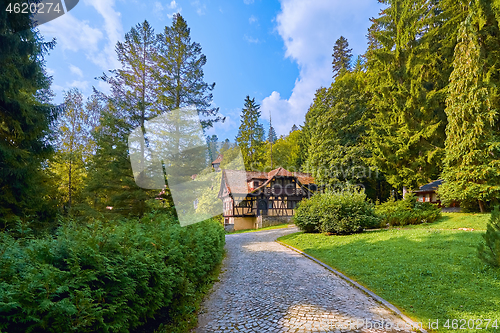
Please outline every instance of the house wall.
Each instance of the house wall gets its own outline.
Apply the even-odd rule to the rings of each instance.
[[[290,216],[260,216],[256,218],[257,228],[262,228],[275,225],[286,223],[293,223],[292,218],[294,217]]]
[[[231,217],[229,218],[229,222],[230,226],[232,223],[233,227],[233,230],[257,229],[256,217]]]

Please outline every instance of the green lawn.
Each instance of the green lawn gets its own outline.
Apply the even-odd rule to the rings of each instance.
[[[477,230],[486,230],[486,228],[490,215],[489,213],[485,214],[477,213],[444,213],[442,218],[435,222],[430,224],[426,224],[411,226],[411,228],[426,229],[452,229],[467,228]]]
[[[293,223],[283,223],[285,224],[280,224],[268,227],[266,227],[258,229],[249,229],[239,230],[231,232],[227,232],[226,234],[237,234],[242,233],[255,232],[259,231],[277,229],[286,228]]]
[[[500,270],[494,270],[483,264],[477,257],[477,245],[482,239],[483,231],[462,231],[457,228],[485,229],[490,214],[451,214],[445,214],[438,222],[413,227],[374,231],[348,236],[328,236],[321,234],[311,234],[297,233],[278,238],[283,242],[300,249],[342,272],[346,275],[362,284],[396,306],[411,318],[427,327],[428,320],[439,319],[440,331],[449,331],[443,327],[447,319],[487,319],[498,320],[498,330],[487,330],[500,332]],[[484,321],[482,327],[486,326]]]

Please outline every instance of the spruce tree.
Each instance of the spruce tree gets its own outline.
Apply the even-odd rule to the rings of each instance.
[[[51,78],[46,74],[44,67],[44,57],[55,45],[54,41],[46,43],[37,30],[31,29],[31,23],[29,14],[9,12],[5,10],[11,1],[0,0],[0,77],[0,219],[3,227],[16,216],[33,219],[48,219],[53,211],[46,203],[48,190],[45,184],[47,180],[42,165],[51,154],[50,133],[51,125],[55,119],[57,109],[50,104],[52,93],[50,89]]]
[[[265,135],[263,126],[260,122],[259,119],[261,115],[260,109],[260,105],[255,103],[255,98],[250,99],[250,97],[246,96],[244,107],[240,116],[241,120],[238,134],[236,138],[236,142],[241,150],[247,170],[259,170],[264,166],[265,144],[264,139]]]
[[[98,148],[92,165],[91,180],[88,190],[93,192],[95,197],[102,200],[97,206],[101,210],[108,206],[112,206],[114,211],[127,214],[131,213],[141,215],[145,212],[147,198],[153,198],[155,192],[140,188],[135,184],[128,152],[127,141],[129,134],[139,126],[144,134],[146,121],[151,125],[152,120],[161,114],[165,114],[183,107],[194,105],[205,120],[203,125],[207,127],[219,119],[218,108],[211,108],[213,84],[206,84],[203,80],[203,68],[207,59],[201,52],[201,45],[191,41],[190,30],[182,16],[176,13],[171,26],[167,26],[162,34],[156,35],[147,21],[133,28],[125,37],[125,41],[117,46],[118,59],[121,63],[121,69],[113,71],[110,77],[102,77],[112,85],[111,95],[107,97],[106,111],[96,137]],[[146,136],[146,140],[140,140],[141,164],[146,161],[150,136]],[[200,165],[205,166],[207,156],[203,155]],[[180,151],[180,136],[176,150]],[[163,156],[166,152],[156,151]]]
[[[332,58],[333,57],[332,65],[333,69],[333,78],[335,78],[343,72],[341,71],[348,71],[351,69],[352,49],[350,49],[347,39],[342,36],[334,43]]]
[[[445,105],[446,88],[452,67],[452,51],[456,42],[457,26],[450,23],[463,16],[463,7],[461,2],[446,0],[429,3],[424,0],[403,1],[399,0],[381,1],[389,6],[374,21],[370,31],[371,47],[367,54],[367,65],[370,81],[369,86],[372,96],[370,107],[373,111],[373,117],[370,121],[369,138],[371,154],[371,163],[386,175],[390,184],[404,193],[411,188],[415,188],[439,177],[443,161],[446,122]]]
[[[498,86],[500,82],[498,74],[499,70],[498,60],[500,44],[500,30],[489,5],[481,6],[479,1],[471,7],[469,15],[461,27],[459,37],[459,42],[455,50],[454,70],[450,78],[449,95],[447,99],[446,113],[448,118],[445,165],[442,176],[446,182],[440,188],[439,193],[442,201],[446,204],[456,201],[462,202],[462,206],[467,207],[476,202],[475,206],[484,212],[486,202],[498,197],[500,193],[500,174],[499,170],[500,162],[498,119]]]
[[[297,126],[294,124],[291,129],[290,133],[291,133],[295,131],[299,130]]]
[[[494,267],[500,267],[500,213],[499,206],[495,206],[495,207],[491,214],[486,233],[482,235],[485,242],[478,245],[478,255],[481,260],[486,263]]]
[[[173,21],[171,26],[166,26],[162,34],[158,34],[158,53],[156,57],[158,66],[156,77],[159,83],[158,87],[159,91],[158,95],[160,99],[162,110],[166,111],[193,105],[197,108],[198,112],[203,118],[202,124],[204,128],[212,127],[213,123],[222,120],[219,114],[219,108],[212,106],[214,83],[209,84],[204,81],[203,67],[207,60],[199,43],[191,42],[190,29],[182,16],[178,14],[174,14]]]
[[[278,139],[275,131],[273,126],[270,124],[268,136],[268,140],[270,143],[274,143]]]

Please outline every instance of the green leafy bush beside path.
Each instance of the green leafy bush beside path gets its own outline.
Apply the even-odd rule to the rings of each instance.
[[[225,241],[223,228],[218,222],[211,220],[182,228],[175,219],[162,216],[149,215],[138,221],[131,220],[110,223],[96,222],[84,226],[71,223],[59,229],[56,236],[39,239],[15,239],[7,234],[0,234],[0,327],[2,331],[13,332],[126,332],[141,325],[160,312],[165,319],[178,311],[194,293],[196,289],[222,260]]]
[[[302,230],[306,232],[322,232],[332,234],[350,234],[360,232],[365,228],[370,228],[377,227],[380,222],[379,218],[375,216],[374,205],[366,201],[366,196],[363,192],[352,189],[341,192],[333,192],[319,193],[310,198],[301,202],[295,214],[294,219],[295,224]]]

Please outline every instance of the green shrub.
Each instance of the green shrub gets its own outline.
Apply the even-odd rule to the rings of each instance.
[[[218,222],[211,220],[181,228],[175,219],[162,215],[149,214],[140,220],[130,220],[111,223],[96,222],[86,225],[79,225],[70,222],[58,229],[56,237],[49,237],[38,239],[15,239],[4,232],[0,237],[0,329],[9,332],[126,332],[141,325],[160,312],[167,318],[185,304],[196,288],[222,259],[224,243],[224,230]]]
[[[418,202],[414,194],[408,194],[403,200],[395,201],[393,197],[386,202],[376,206],[376,213],[382,220],[382,224],[388,224],[391,226],[399,226],[412,225],[424,223],[432,223],[441,217],[441,211],[438,206],[427,202],[425,203]]]
[[[374,205],[366,201],[366,195],[362,192],[354,190],[339,192],[331,192],[315,195],[310,199],[302,201],[297,210],[294,217],[295,223],[300,229],[306,232],[323,232],[331,234],[349,234],[359,232],[366,228],[370,228],[378,226],[381,221],[375,216],[374,209]]]
[[[322,212],[322,210],[319,204],[319,201],[314,198],[319,195],[319,194],[309,199],[303,199],[299,204],[295,212],[293,219],[296,226],[301,230],[305,232],[310,233],[320,232],[320,219]]]
[[[480,259],[484,262],[494,267],[500,267],[500,213],[499,206],[495,206],[493,210],[488,224],[486,233],[482,235],[486,243],[480,243],[478,247],[478,254]]]

